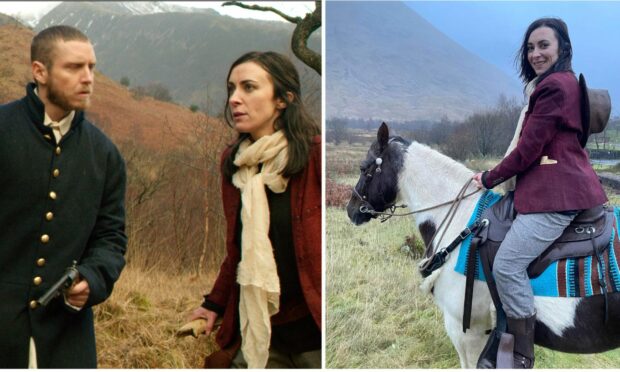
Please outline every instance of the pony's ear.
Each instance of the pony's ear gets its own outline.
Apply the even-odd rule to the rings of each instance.
[[[378,143],[380,147],[381,151],[387,147],[389,138],[389,130],[387,125],[384,121],[379,128],[378,130],[377,137]]]

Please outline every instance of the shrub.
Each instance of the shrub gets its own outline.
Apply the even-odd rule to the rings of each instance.
[[[344,208],[347,205],[352,193],[352,189],[351,186],[339,184],[327,177],[326,182],[326,202],[327,206],[331,206],[340,208]]]

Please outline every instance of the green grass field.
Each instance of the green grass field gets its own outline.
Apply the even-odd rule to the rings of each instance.
[[[375,220],[358,227],[350,223],[344,209],[329,207],[326,213],[327,320],[326,333],[326,368],[460,368],[458,357],[444,329],[442,315],[430,297],[419,292],[421,277],[417,270],[416,260],[402,248],[406,237],[417,233],[410,217],[393,218],[384,223]],[[566,354],[536,347],[536,368],[620,368],[620,349],[602,354],[584,355]],[[368,146],[357,145],[337,148],[327,144],[327,172],[329,177],[340,183],[352,185],[357,181],[359,163],[365,155]],[[471,168],[484,169],[494,162],[490,160],[472,160],[466,164]],[[612,203],[620,205],[620,198],[608,189]]]

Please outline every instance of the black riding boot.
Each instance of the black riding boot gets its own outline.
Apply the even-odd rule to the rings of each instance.
[[[513,368],[518,369],[533,368],[534,364],[534,341],[535,331],[536,315],[530,316],[532,317],[521,319],[516,319],[507,317],[507,333],[514,335]]]

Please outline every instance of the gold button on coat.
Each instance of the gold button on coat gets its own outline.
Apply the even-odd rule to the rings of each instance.
[[[42,267],[45,265],[46,261],[44,258],[39,258],[36,262],[37,266]]]
[[[60,147],[56,147],[55,152],[56,155],[60,155],[61,153],[61,149]]]
[[[38,303],[34,300],[32,300],[31,302],[30,300],[29,307],[32,309],[34,309],[38,307]]]
[[[33,279],[33,281],[34,285],[38,285],[37,286],[41,284],[42,282],[42,278],[38,276]]]
[[[54,169],[53,173],[52,173],[54,178],[58,177],[60,173],[59,169]]]
[[[42,235],[40,240],[41,240],[42,243],[48,243],[50,239],[49,235],[45,234],[43,235]]]
[[[57,196],[57,194],[53,191],[52,190],[49,194],[49,196],[52,200],[56,200]]]
[[[52,220],[54,216],[52,212],[51,211],[46,213],[45,217],[47,221],[51,221]]]

